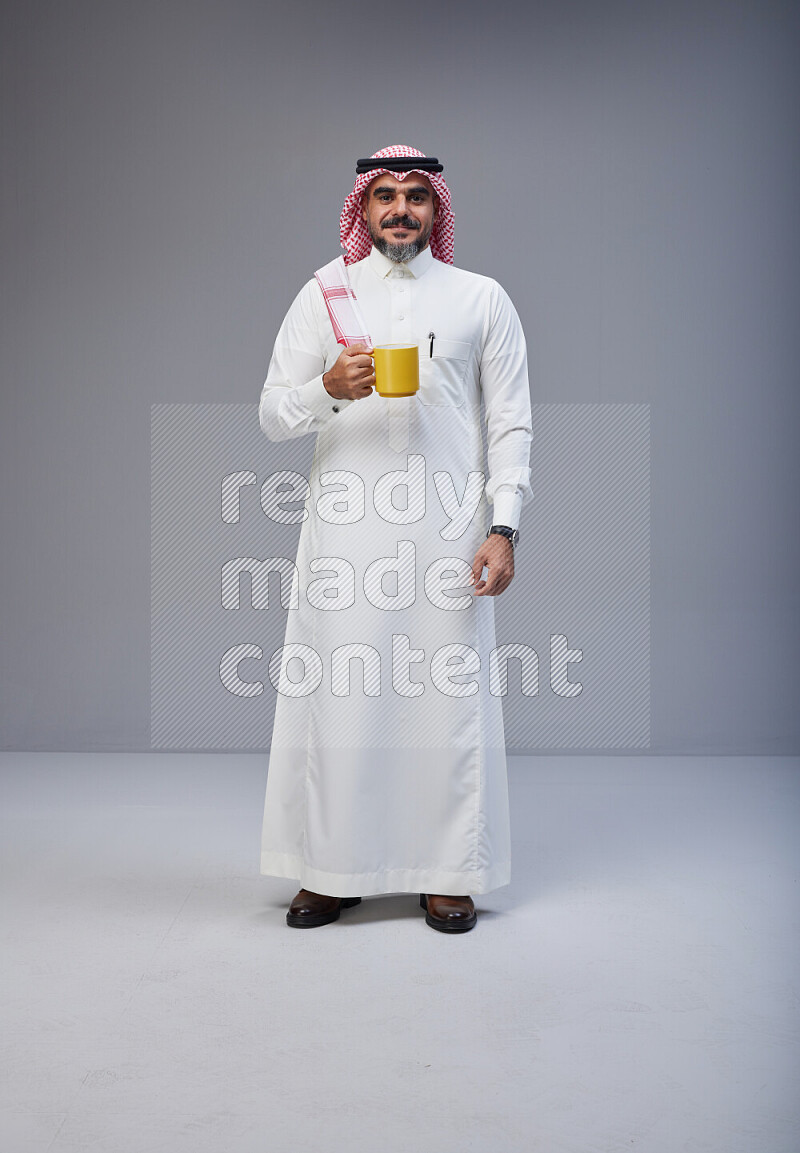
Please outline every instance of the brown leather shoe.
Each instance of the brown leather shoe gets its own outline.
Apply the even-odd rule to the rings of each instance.
[[[459,896],[420,894],[420,905],[426,912],[426,923],[433,928],[443,932],[455,933],[468,931],[476,924],[477,916],[471,896]]]
[[[286,918],[287,925],[294,927],[315,927],[327,924],[339,919],[341,909],[359,904],[362,897],[341,898],[314,893],[302,888],[291,902]]]

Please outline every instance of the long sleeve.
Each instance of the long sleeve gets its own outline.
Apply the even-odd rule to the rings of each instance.
[[[521,511],[524,500],[524,491],[522,486],[504,484],[496,486],[493,496],[492,524],[507,526],[511,528],[518,528],[521,515]]]
[[[488,478],[485,491],[487,497],[493,504],[492,523],[518,527],[522,507],[533,495],[530,484],[530,453],[532,438],[531,406],[528,379],[526,343],[520,320],[509,297],[497,282],[493,282],[486,320],[480,364],[481,382],[486,417]]]
[[[310,280],[300,291],[291,306],[278,332],[259,404],[259,420],[261,428],[271,441],[291,439],[319,431],[355,401],[348,399],[335,399],[327,392],[322,381],[325,367],[321,322],[329,323],[319,288],[315,280]]]

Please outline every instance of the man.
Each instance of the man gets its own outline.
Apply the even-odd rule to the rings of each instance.
[[[326,925],[367,894],[418,892],[428,925],[443,932],[465,932],[477,922],[472,897],[510,882],[509,814],[502,709],[497,687],[493,601],[512,581],[520,506],[530,497],[531,414],[524,335],[512,303],[496,281],[454,268],[451,196],[436,159],[408,146],[392,146],[357,164],[357,180],[340,216],[340,233],[349,279],[329,296],[354,295],[367,340],[340,348],[334,314],[316,276],[300,290],[280,329],[259,404],[260,427],[273,442],[317,433],[284,644],[269,666],[278,692],[265,802],[260,872],[298,879],[303,885],[286,914],[291,927]],[[388,342],[419,345],[420,386],[416,396],[389,399],[376,393],[372,346]],[[488,478],[484,475],[481,400],[486,412]]]

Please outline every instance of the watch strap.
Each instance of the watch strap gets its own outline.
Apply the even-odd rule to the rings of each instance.
[[[513,547],[515,547],[519,539],[519,533],[518,529],[513,529],[509,526],[499,525],[492,525],[487,532],[486,537],[494,533],[503,536],[511,541]]]

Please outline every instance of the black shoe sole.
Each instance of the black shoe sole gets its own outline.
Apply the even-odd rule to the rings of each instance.
[[[329,913],[306,914],[294,914],[287,911],[286,920],[288,926],[295,927],[317,927],[334,922],[339,919],[341,909],[354,906],[361,902],[362,897],[353,897],[349,898],[342,898],[338,907]]]
[[[447,922],[433,917],[427,910],[427,899],[425,894],[420,894],[420,905],[426,912],[426,924],[436,930],[447,933],[459,933],[468,931],[474,927],[477,921],[477,913],[474,913],[471,918],[463,920],[459,922]]]

